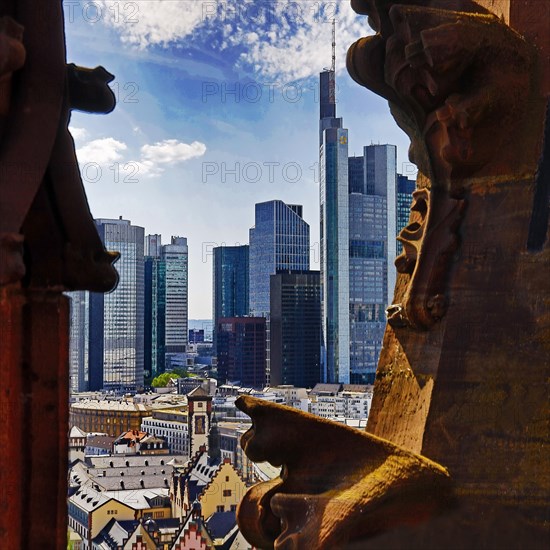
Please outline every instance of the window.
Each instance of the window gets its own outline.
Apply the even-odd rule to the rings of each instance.
[[[225,506],[221,505],[219,505],[216,507],[216,511],[219,512],[224,512],[225,510]]]
[[[229,489],[224,489],[223,492],[223,496],[226,497],[231,497],[232,493],[233,492]]]

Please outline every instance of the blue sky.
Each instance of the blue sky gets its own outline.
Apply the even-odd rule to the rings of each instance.
[[[222,2],[191,0],[86,1],[64,0],[68,61],[89,67],[102,65],[117,77],[112,84],[118,100],[114,113],[104,116],[74,112],[70,124],[93,217],[122,217],[144,227],[147,233],[161,233],[166,243],[172,235],[187,236],[190,249],[189,272],[190,318],[208,318],[211,314],[211,246],[248,243],[248,230],[254,223],[254,203],[274,199],[304,205],[304,217],[311,227],[311,240],[314,250],[319,237],[319,207],[317,174],[318,146],[318,73],[331,62],[331,19],[337,18],[337,110],[349,132],[350,154],[361,154],[363,144],[390,143],[398,145],[398,171],[412,176],[415,168],[407,160],[408,139],[397,127],[384,100],[352,82],[344,68],[346,49],[354,40],[371,32],[364,17],[354,15],[348,1],[324,2],[243,2],[232,0]],[[318,269],[318,254],[312,254],[312,269]]]

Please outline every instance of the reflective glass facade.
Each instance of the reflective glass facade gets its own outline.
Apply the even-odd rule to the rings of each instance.
[[[186,238],[172,237],[170,245],[161,245],[160,235],[149,235],[146,239],[146,248],[152,255],[145,257],[145,327],[144,331],[145,353],[145,369],[149,375],[153,377],[172,368],[184,366],[184,354],[188,340],[188,247]]]
[[[311,388],[321,380],[320,358],[321,306],[321,294],[320,275],[319,271],[291,272],[272,274],[270,280],[270,297],[271,303],[270,314],[270,383],[274,385],[289,384],[298,387]]]
[[[320,122],[320,147],[319,151],[320,167],[320,224],[321,298],[322,329],[321,334],[321,366],[323,381],[330,383],[350,383],[349,314],[349,265],[348,172],[348,134],[347,129],[342,128],[342,119],[335,116],[334,80],[334,71],[325,71],[320,75],[321,95]]]
[[[269,318],[270,298],[270,275],[274,274],[279,270],[309,270],[309,225],[302,219],[302,205],[288,205],[279,200],[256,204],[255,211],[255,226],[250,229],[249,272],[249,297],[250,315]]]
[[[249,315],[249,245],[242,246],[219,247],[213,248],[213,315],[214,329],[217,325],[219,318],[239,317]],[[216,335],[214,330],[214,344],[216,344]]]
[[[222,384],[226,382],[238,383],[242,386],[251,387],[259,389],[264,387],[266,383],[266,320],[262,317],[241,317],[239,318],[220,318],[216,329],[218,341],[218,381]]]
[[[397,176],[397,227],[396,231],[398,235],[401,230],[408,224],[410,212],[410,208],[412,201],[412,194],[416,187],[416,182],[399,173]],[[399,255],[402,251],[402,243],[397,242],[397,254]]]
[[[171,243],[162,247],[161,259],[164,265],[165,313],[165,369],[169,370],[174,367],[184,367],[184,355],[188,341],[188,247],[186,238],[172,236]]]
[[[144,370],[144,229],[130,224],[127,220],[98,219],[95,224],[106,249],[120,252],[120,258],[116,264],[119,275],[119,284],[113,292],[106,294],[90,293],[89,390],[103,389],[132,390],[142,386]]]
[[[89,330],[89,293],[85,291],[76,291],[67,293],[70,298],[70,337],[69,352],[70,392],[82,392],[88,390],[89,375],[88,360],[88,355],[89,351],[88,346],[89,340],[88,336]]]
[[[385,327],[385,309],[392,298],[395,284],[395,270],[394,263],[396,251],[395,231],[396,225],[396,147],[392,145],[373,145],[364,148],[363,157],[349,157],[349,243],[349,280],[350,290],[349,311],[350,333],[350,382],[357,384],[373,383],[382,344]]]

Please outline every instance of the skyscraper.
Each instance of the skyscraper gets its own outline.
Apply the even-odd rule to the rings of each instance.
[[[184,367],[184,355],[188,341],[188,252],[187,239],[183,237],[172,236],[171,243],[162,247],[161,259],[164,263],[165,313],[165,368],[169,370],[174,367]]]
[[[397,176],[397,227],[396,231],[398,236],[400,232],[408,223],[410,212],[410,208],[412,201],[412,194],[416,187],[416,182],[399,173]],[[397,254],[402,253],[402,243],[398,241],[397,244]]]
[[[106,249],[120,252],[120,258],[116,265],[119,276],[118,287],[109,294],[89,293],[89,390],[109,389],[133,390],[143,385],[144,361],[143,331],[144,327],[144,228],[131,225],[130,220],[116,219],[98,219],[95,223],[102,241]]]
[[[216,344],[216,328],[219,318],[239,317],[249,315],[249,245],[241,246],[225,246],[213,248],[213,314],[214,336],[214,347]]]
[[[320,275],[319,271],[287,271],[270,276],[270,383],[274,385],[289,384],[294,386],[311,388],[321,380],[320,354],[321,310],[321,296]]]
[[[323,381],[331,383],[350,383],[349,303],[349,225],[348,212],[349,208],[348,187],[348,130],[342,127],[342,119],[336,117],[335,78],[334,55],[333,53],[333,67],[320,73],[320,112],[319,135],[320,189],[320,219],[321,303],[322,328],[321,335],[321,364]]]
[[[68,293],[70,299],[70,327],[69,350],[69,368],[70,382],[69,386],[71,392],[82,392],[88,390],[89,377],[88,358],[89,349],[88,345],[89,341],[89,293],[86,291],[75,291]]]
[[[255,226],[250,229],[249,274],[249,302],[251,315],[268,318],[270,305],[270,275],[274,274],[279,270],[309,270],[309,225],[302,219],[302,205],[288,205],[279,200],[273,200],[255,205]]]
[[[228,381],[237,382],[242,386],[261,388],[266,384],[266,319],[262,317],[240,317],[238,318],[220,318],[216,329],[218,342],[218,382],[223,383]]]
[[[360,384],[373,383],[385,329],[385,309],[391,301],[395,284],[395,267],[396,243],[395,239],[396,223],[396,147],[392,145],[371,145],[364,148],[362,157],[349,157],[349,279],[350,291],[349,312],[350,334],[350,382]]]
[[[148,254],[145,259],[145,318],[144,331],[145,353],[145,370],[152,377],[176,367],[184,367],[184,354],[188,340],[188,250],[186,238],[172,237],[171,244],[162,245],[160,235],[148,235],[146,239],[146,250]]]

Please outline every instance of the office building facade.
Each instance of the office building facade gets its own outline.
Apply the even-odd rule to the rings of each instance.
[[[309,270],[310,233],[309,226],[303,219],[302,205],[288,205],[279,200],[274,200],[255,205],[255,226],[250,229],[249,272],[249,299],[250,315],[269,318],[270,298],[270,276],[280,270]]]
[[[266,319],[262,317],[236,317],[232,318],[219,318],[217,329],[218,365],[218,382],[222,384],[229,382],[237,382],[242,386],[257,388],[262,388],[266,382]]]
[[[216,344],[216,326],[220,318],[239,317],[249,315],[249,245],[241,246],[222,246],[213,248],[213,304],[214,348]]]
[[[70,327],[69,350],[69,388],[71,392],[83,392],[89,390],[89,368],[88,364],[89,344],[89,293],[86,291],[75,291],[67,293],[70,299]]]
[[[111,389],[121,391],[134,390],[142,386],[144,374],[144,344],[143,340],[144,320],[144,228],[132,225],[129,220],[99,219],[95,221],[100,237],[106,249],[120,252],[120,258],[116,264],[116,268],[119,274],[119,281],[115,291],[108,293],[90,293],[89,300],[89,390]]]
[[[152,377],[175,368],[185,368],[185,353],[188,342],[188,247],[186,238],[172,236],[170,244],[161,245],[160,235],[147,235],[145,249],[150,254],[145,257],[145,321],[144,325],[145,359],[145,370],[148,376]]]
[[[348,150],[348,130],[342,127],[342,119],[336,117],[335,74],[332,69],[323,71],[320,76],[319,164],[320,168],[320,241],[321,313],[322,320],[321,341],[321,365],[323,382],[331,383],[350,383],[349,304],[349,235]]]
[[[270,384],[274,386],[283,385],[292,385],[298,387],[311,388],[321,381],[320,347],[321,341],[321,294],[320,273],[316,271],[287,271],[270,276]]]
[[[362,157],[349,157],[349,286],[350,360],[350,384],[368,384],[373,383],[381,348],[385,326],[385,309],[392,299],[395,284],[396,228],[396,147],[392,145],[371,145],[364,148]]]
[[[416,187],[416,183],[415,180],[410,179],[403,175],[399,174],[397,176],[397,225],[396,232],[398,236],[402,229],[408,225],[410,212],[410,208],[412,201],[412,194]],[[397,244],[397,255],[401,254],[402,250],[402,243],[398,241]]]

